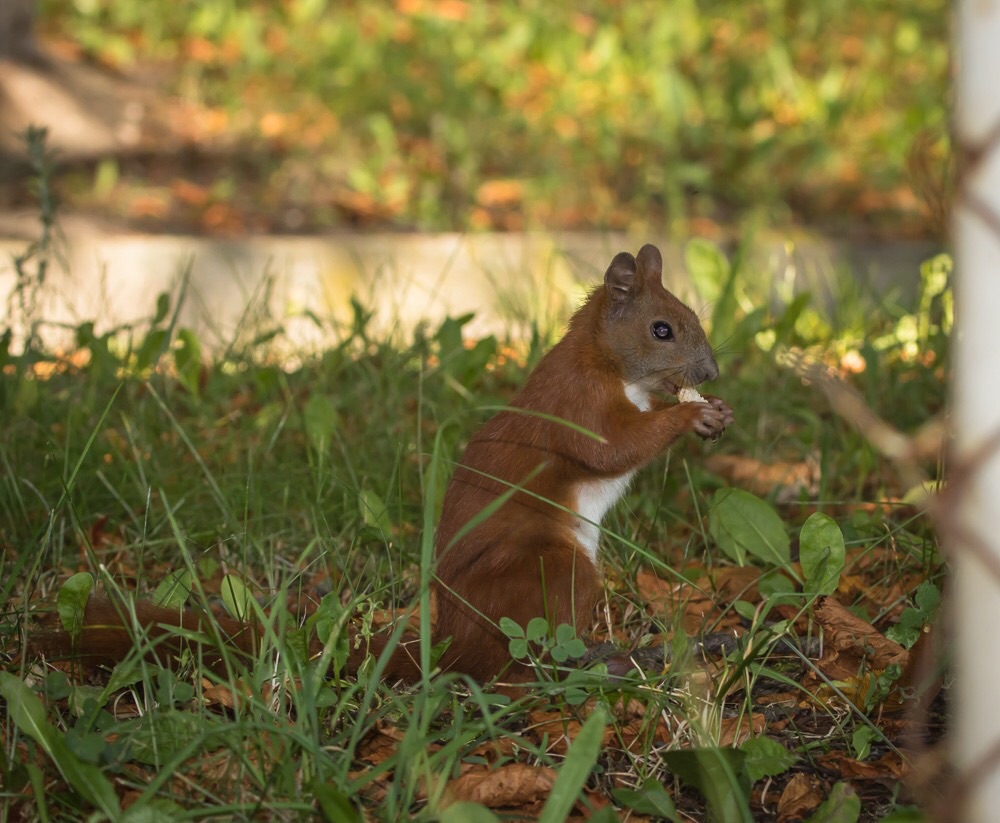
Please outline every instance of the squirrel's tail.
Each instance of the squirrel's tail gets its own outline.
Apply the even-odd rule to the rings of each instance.
[[[112,666],[126,659],[139,642],[145,647],[144,659],[169,667],[175,665],[185,651],[189,651],[207,668],[221,676],[226,674],[234,659],[249,662],[257,657],[263,634],[258,624],[190,609],[182,610],[140,602],[130,609],[102,597],[94,597],[86,605],[81,630],[74,636],[51,621],[28,633],[29,650],[51,657],[73,659],[85,664]],[[407,650],[416,638],[405,634],[385,664],[383,678],[387,680],[412,682],[420,678],[419,664]],[[349,655],[345,668],[346,674],[355,674],[369,654],[379,657],[385,653],[389,638],[383,635],[374,635],[364,643],[349,642]],[[315,640],[310,649],[310,656],[322,654],[322,644]]]

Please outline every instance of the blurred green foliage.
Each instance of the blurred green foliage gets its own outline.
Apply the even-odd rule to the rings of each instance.
[[[420,227],[519,228],[524,225],[662,227],[686,219],[733,220],[752,208],[773,221],[879,221],[911,232],[929,229],[907,172],[907,155],[923,135],[935,161],[944,161],[948,61],[945,0],[828,0],[822,3],[782,0],[696,2],[692,0],[560,3],[499,0],[407,0],[243,2],[236,0],[42,0],[43,26],[53,36],[69,37],[97,60],[119,66],[153,63],[168,67],[172,93],[219,116],[203,127],[261,151],[265,184],[277,203],[305,205],[321,224],[359,218]]]

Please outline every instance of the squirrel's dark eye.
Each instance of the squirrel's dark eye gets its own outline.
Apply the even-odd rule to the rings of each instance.
[[[673,330],[669,323],[662,321],[655,321],[651,327],[652,334],[657,340],[673,340]]]

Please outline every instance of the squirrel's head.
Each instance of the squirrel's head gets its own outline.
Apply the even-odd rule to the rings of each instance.
[[[616,254],[605,274],[604,288],[603,335],[608,354],[615,362],[625,382],[647,391],[664,391],[674,394],[683,386],[693,386],[716,378],[719,372],[712,348],[696,314],[662,285],[662,256],[655,246],[647,244],[639,251],[637,258],[626,252]]]

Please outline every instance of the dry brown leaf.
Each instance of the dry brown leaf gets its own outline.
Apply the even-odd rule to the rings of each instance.
[[[877,760],[873,761],[859,761],[842,752],[834,751],[818,757],[818,761],[823,767],[835,771],[845,779],[876,780],[884,779],[895,780],[900,780],[910,772],[910,764],[903,760],[897,752],[890,751]]]
[[[202,694],[205,705],[209,707],[222,707],[234,711],[239,710],[244,700],[249,698],[252,693],[249,687],[241,680],[237,680],[235,684],[241,692],[234,691],[227,682],[215,684],[204,678],[202,682],[203,689]]]
[[[728,603],[738,599],[753,602],[757,602],[760,598],[756,584],[762,573],[760,569],[748,566],[725,566],[714,569],[711,575],[707,580],[717,598]]]
[[[667,605],[662,610],[672,614],[674,604],[680,600],[679,591],[683,586],[673,581],[664,580],[654,573],[646,569],[641,569],[637,574],[635,580],[636,589],[644,601],[652,607]]]
[[[477,746],[468,753],[467,758],[481,758],[491,765],[504,758],[512,757],[516,748],[516,741],[511,737],[503,737],[498,739],[485,741]]]
[[[756,705],[763,706],[780,704],[792,707],[799,705],[801,698],[801,693],[797,690],[788,690],[788,691],[766,694],[762,694],[755,697],[754,701]]]
[[[403,738],[403,732],[394,726],[383,722],[378,727],[368,734],[358,747],[358,757],[376,765],[382,762],[394,753],[399,743]]]
[[[822,784],[819,779],[812,775],[804,773],[795,773],[786,785],[778,802],[778,823],[789,823],[803,818],[818,806],[823,800]]]
[[[705,467],[733,484],[765,498],[777,489],[776,499],[779,504],[798,501],[804,493],[806,497],[815,497],[819,490],[820,468],[818,460],[811,456],[800,462],[777,461],[768,463],[740,455],[711,455],[704,462]]]
[[[531,711],[529,715],[530,726],[525,731],[526,736],[532,737],[550,753],[564,754],[568,748],[569,744],[579,732],[582,725],[580,721],[573,717],[558,711]]]
[[[849,676],[858,674],[862,660],[870,668],[880,670],[896,663],[905,665],[908,659],[908,653],[902,646],[890,640],[866,621],[854,615],[833,597],[822,597],[813,613],[817,622],[825,630],[825,643],[828,649],[819,665],[828,676],[839,677],[846,672]],[[826,665],[838,669],[839,674],[832,674],[827,671]]]
[[[718,746],[739,746],[749,738],[762,734],[767,724],[766,717],[762,714],[755,713],[748,716],[722,718]]]
[[[467,772],[449,783],[446,789],[447,804],[462,801],[476,802],[491,808],[512,807],[532,803],[547,797],[555,781],[556,773],[552,768],[515,763],[493,769],[486,767],[478,767]]]
[[[816,665],[823,674],[832,680],[841,681],[840,691],[857,706],[866,702],[873,686],[872,678],[889,666],[896,663],[906,667],[910,655],[903,647],[887,638],[867,621],[850,613],[839,601],[832,597],[820,598],[814,614],[816,621],[824,630],[825,652]],[[821,689],[816,695],[821,698],[825,695]]]

